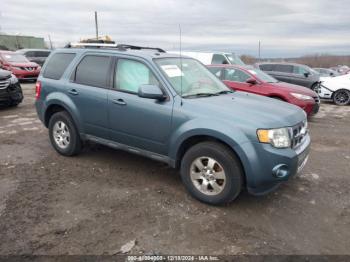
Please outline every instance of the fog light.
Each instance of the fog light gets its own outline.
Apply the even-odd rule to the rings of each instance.
[[[280,165],[275,166],[272,171],[273,175],[277,178],[281,179],[285,178],[289,176],[289,173],[288,166],[284,164],[280,164]]]

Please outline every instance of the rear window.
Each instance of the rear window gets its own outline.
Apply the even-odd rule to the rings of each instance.
[[[75,76],[75,82],[79,84],[100,87],[107,87],[107,79],[110,63],[111,58],[108,56],[104,56],[88,55],[83,58],[78,66],[77,65]]]
[[[35,57],[48,57],[50,53],[49,51],[35,51],[34,54]]]
[[[59,80],[62,76],[68,66],[74,58],[76,54],[72,53],[55,53],[49,60],[46,66],[45,70],[43,74],[43,77],[51,79]]]

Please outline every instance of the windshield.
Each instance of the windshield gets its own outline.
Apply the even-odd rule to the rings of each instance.
[[[277,83],[278,81],[278,80],[269,75],[262,71],[258,69],[250,69],[249,72],[254,75],[259,79],[265,82],[272,83]]]
[[[231,64],[243,66],[245,66],[245,64],[240,58],[240,57],[233,53],[229,53],[225,54],[228,59],[229,59],[230,63]]]
[[[29,62],[26,57],[20,54],[12,54],[6,53],[8,54],[3,54],[0,56],[4,57],[2,58],[8,62]]]
[[[188,58],[159,58],[154,60],[162,71],[164,75],[172,85],[176,92],[183,97],[207,95],[217,95],[221,93],[228,93],[232,91],[228,88],[214,75],[204,66],[196,60]],[[181,67],[181,59],[182,61],[182,70]]]

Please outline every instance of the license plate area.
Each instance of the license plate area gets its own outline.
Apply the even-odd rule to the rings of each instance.
[[[309,153],[310,151],[309,147],[305,149],[302,153],[298,155],[298,166],[297,173],[300,173],[305,166],[307,162],[309,157]]]

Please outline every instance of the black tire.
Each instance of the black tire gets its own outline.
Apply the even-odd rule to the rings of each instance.
[[[191,147],[185,154],[181,162],[181,177],[184,184],[192,196],[203,202],[214,205],[218,205],[228,203],[237,198],[241,191],[243,186],[244,176],[240,161],[232,151],[224,145],[216,142],[202,142]],[[191,174],[194,161],[204,157],[213,158],[217,163],[221,165],[224,171],[226,183],[222,187],[222,191],[215,195],[208,195],[200,191],[192,180],[191,178]]]
[[[350,102],[350,91],[344,89],[340,89],[335,92],[333,96],[333,101],[336,105],[343,106],[348,105]]]
[[[49,135],[51,143],[55,150],[60,154],[66,156],[72,156],[77,154],[81,151],[82,145],[79,133],[72,119],[69,114],[65,111],[61,111],[52,115],[49,121]],[[69,142],[66,147],[67,148],[61,148],[55,140],[54,135],[54,128],[55,124],[60,122],[62,122],[66,125],[69,132]]]

